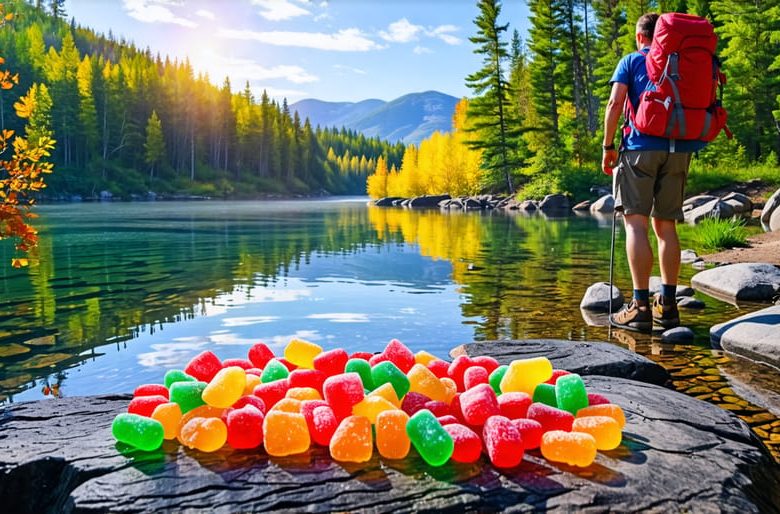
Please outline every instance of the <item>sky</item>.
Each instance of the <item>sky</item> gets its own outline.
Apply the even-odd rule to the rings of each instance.
[[[256,94],[264,90],[277,99],[285,97],[292,103],[307,97],[329,101],[358,101],[374,97],[388,101],[408,93],[436,90],[458,97],[470,95],[463,79],[481,66],[481,57],[473,53],[475,45],[467,40],[477,32],[473,20],[478,13],[475,0],[89,0],[65,0],[66,11],[78,24],[134,42],[138,46],[174,58],[189,58],[196,71],[208,73],[212,82],[221,84],[225,76],[230,76],[234,90],[242,89],[247,80]],[[500,23],[510,23],[510,31],[516,27],[524,36],[528,26],[528,8],[523,0],[504,0]]]

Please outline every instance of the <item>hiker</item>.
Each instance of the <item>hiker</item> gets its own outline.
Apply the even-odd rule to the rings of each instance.
[[[680,246],[675,223],[684,220],[682,206],[687,175],[692,154],[707,145],[704,141],[653,136],[641,133],[635,128],[631,114],[638,109],[641,94],[646,90],[649,80],[645,59],[651,47],[658,14],[650,13],[641,16],[636,25],[636,42],[638,51],[625,56],[620,61],[610,81],[612,88],[605,114],[602,165],[603,172],[613,175],[613,186],[616,210],[622,211],[626,235],[626,247],[633,283],[633,298],[627,306],[609,318],[613,326],[640,331],[650,332],[655,324],[666,329],[678,326],[680,322],[676,301],[676,288],[680,266]],[[655,294],[651,310],[649,294],[649,280],[653,264],[653,255],[648,236],[650,216],[657,239],[662,283],[660,294]],[[613,141],[625,105],[627,124],[624,128],[620,154]]]

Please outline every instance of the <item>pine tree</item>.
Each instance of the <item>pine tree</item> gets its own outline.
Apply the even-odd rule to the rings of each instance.
[[[84,159],[85,163],[90,161],[97,151],[98,137],[97,116],[93,91],[93,67],[92,62],[89,56],[85,56],[79,65],[77,72],[77,82],[79,97],[79,111],[78,113],[80,128],[79,134],[80,138],[79,142],[83,149]]]
[[[144,145],[145,155],[145,161],[150,167],[150,178],[154,177],[156,167],[161,163],[165,153],[165,146],[161,121],[157,115],[156,111],[152,111],[152,113],[148,120],[146,127],[146,140]]]

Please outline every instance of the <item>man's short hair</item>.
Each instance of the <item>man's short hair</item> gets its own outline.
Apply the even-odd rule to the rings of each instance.
[[[639,18],[637,22],[636,29],[636,33],[641,34],[647,39],[652,40],[656,23],[660,15],[656,13],[646,13]]]

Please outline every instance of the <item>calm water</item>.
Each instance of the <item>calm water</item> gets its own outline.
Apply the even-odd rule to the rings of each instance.
[[[364,199],[334,201],[80,204],[41,206],[39,264],[23,271],[0,265],[0,403],[36,400],[46,397],[128,392],[141,383],[159,381],[168,368],[181,367],[198,352],[210,348],[222,358],[244,357],[250,344],[263,340],[279,351],[295,335],[329,348],[376,351],[395,336],[414,350],[425,349],[444,357],[453,346],[475,340],[549,337],[576,340],[606,340],[610,335],[605,328],[587,326],[578,306],[586,286],[608,278],[610,219],[578,218],[550,219],[512,215],[367,208]],[[762,367],[752,367],[709,349],[708,327],[759,306],[735,307],[704,296],[706,310],[684,312],[684,321],[698,336],[694,345],[666,345],[649,337],[613,331],[610,341],[656,359],[672,371],[677,389],[728,408],[743,417],[779,456],[780,450],[780,376]],[[623,253],[616,253],[617,284],[628,290],[628,269]],[[0,246],[0,263],[10,262],[10,245]],[[683,283],[697,271],[683,265]]]

